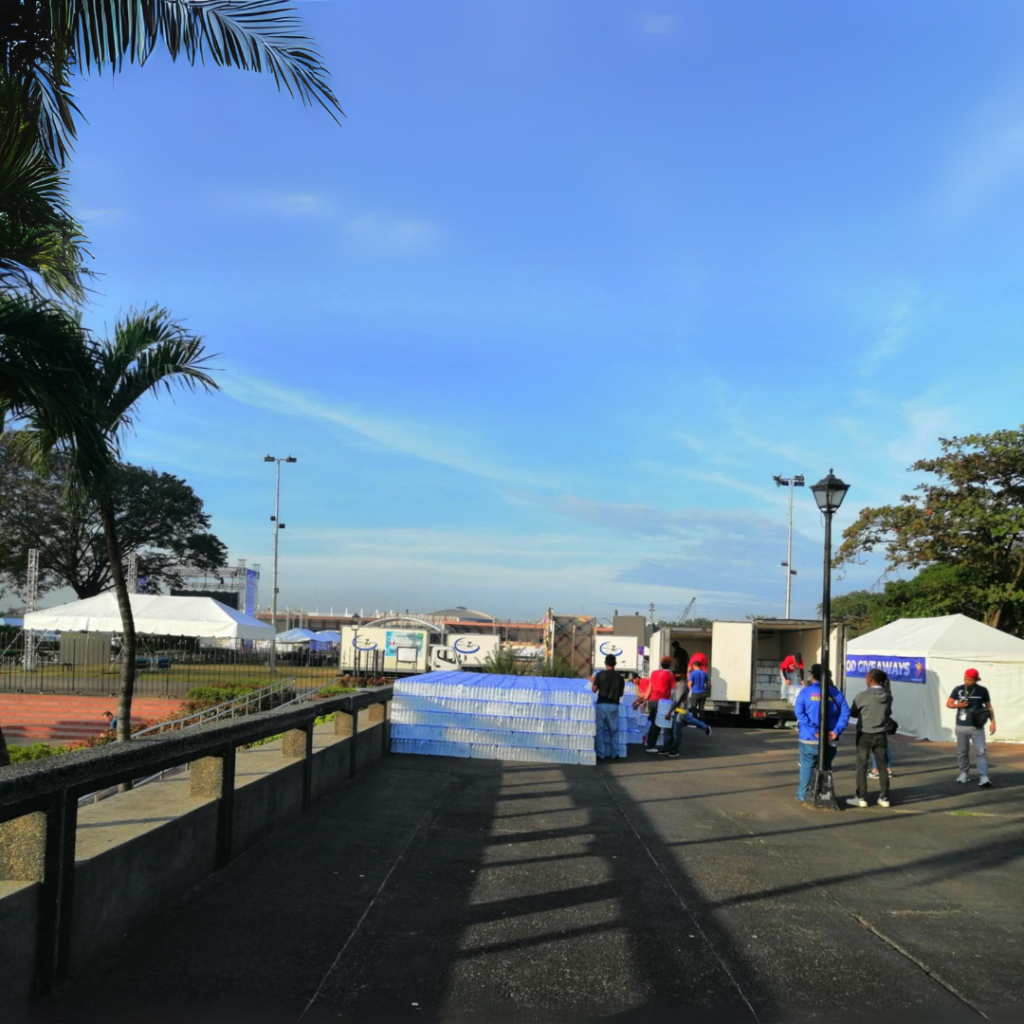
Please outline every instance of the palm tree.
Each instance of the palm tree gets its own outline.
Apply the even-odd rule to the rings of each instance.
[[[278,86],[308,105],[318,104],[337,120],[343,112],[327,81],[328,75],[315,48],[286,0],[8,0],[0,5],[0,76],[20,84],[25,108],[33,110],[43,146],[55,166],[62,166],[76,133],[75,120],[80,113],[70,87],[73,70],[118,70],[126,63],[144,64],[154,50],[161,46],[175,61],[181,56],[192,64],[209,60],[218,65],[271,74]]]
[[[206,371],[208,359],[201,342],[159,306],[131,313],[117,323],[111,340],[96,341],[65,308],[38,297],[0,293],[0,419],[7,414],[27,424],[18,436],[18,445],[39,468],[53,452],[64,452],[69,466],[68,499],[91,499],[99,509],[112,576],[122,622],[122,656],[117,739],[130,740],[131,707],[136,671],[136,634],[118,538],[113,498],[116,465],[120,458],[123,433],[132,423],[139,401],[150,392],[181,386],[214,390],[219,387]]]
[[[85,299],[82,281],[85,239],[81,228],[69,211],[67,192],[67,174],[54,164],[39,141],[38,129],[31,114],[22,104],[19,89],[8,80],[0,78],[0,288],[35,289],[38,278],[54,294],[76,302]]]

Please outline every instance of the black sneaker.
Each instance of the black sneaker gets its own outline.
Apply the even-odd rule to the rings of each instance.
[[[712,731],[710,726],[705,726],[705,738],[710,737]]]
[[[677,752],[673,753],[669,753],[667,756],[671,758],[677,758],[681,755]]]

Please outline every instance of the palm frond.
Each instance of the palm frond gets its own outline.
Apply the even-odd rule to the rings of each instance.
[[[65,450],[75,453],[72,489],[85,489],[92,482],[105,479],[110,463],[109,450],[100,432],[94,428],[92,412],[96,387],[96,346],[77,320],[62,307],[34,295],[0,294],[0,415],[27,420],[31,427],[25,439],[26,452],[38,459],[44,451]]]
[[[86,240],[80,226],[71,215],[67,195],[67,176],[47,155],[39,139],[32,109],[27,104],[20,84],[0,72],[0,281],[10,286],[32,288],[35,284],[31,274],[38,274],[54,293],[79,302],[85,296],[81,280]]]
[[[191,63],[210,61],[218,65],[271,74],[278,86],[308,105],[319,104],[336,120],[344,114],[328,82],[328,73],[293,9],[281,0],[66,0],[74,7],[74,53],[83,69],[110,67],[118,71],[125,62],[143,64],[161,41],[173,60],[181,56]]]
[[[175,386],[190,389],[219,390],[219,386],[206,370],[212,357],[205,352],[201,338],[190,333],[163,308],[155,306],[139,312],[131,312],[117,324],[113,338],[101,346],[99,357],[101,377],[100,389],[106,409],[106,427],[115,435],[122,427],[131,425],[134,407],[146,393],[164,388],[169,394]]]

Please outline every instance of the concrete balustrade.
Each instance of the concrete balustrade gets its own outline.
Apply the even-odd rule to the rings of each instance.
[[[202,726],[0,769],[0,1018],[18,1011],[32,996],[48,992],[74,969],[96,955],[145,918],[167,906],[248,847],[379,759],[388,749],[390,686]],[[92,804],[79,805],[79,797],[163,771],[171,772],[166,778]],[[335,721],[316,726],[315,719],[335,712]]]

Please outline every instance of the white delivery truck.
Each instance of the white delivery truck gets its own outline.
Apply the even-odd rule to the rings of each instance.
[[[794,719],[792,705],[782,696],[779,666],[788,654],[802,654],[807,678],[812,664],[820,661],[822,646],[822,624],[820,620],[758,619],[739,622],[715,621],[709,629],[685,627],[666,627],[654,633],[651,639],[650,665],[657,666],[664,654],[673,654],[672,642],[676,641],[690,658],[699,651],[707,656],[710,667],[710,693],[705,709],[716,713],[781,722]],[[845,629],[842,623],[831,627],[829,659],[835,685],[845,690]]]
[[[642,649],[635,636],[597,636],[593,658],[593,667],[595,671],[603,669],[606,656],[613,655],[617,661],[616,670],[627,674],[638,675],[643,675],[642,654]]]
[[[414,674],[428,671],[430,648],[430,632],[425,629],[378,627],[364,627],[342,626],[339,648],[339,667],[342,672],[365,672],[371,674]]]
[[[432,646],[430,652],[430,666],[432,670],[473,670],[483,665],[493,653],[499,649],[501,637],[491,634],[447,634],[444,638],[444,643]]]

